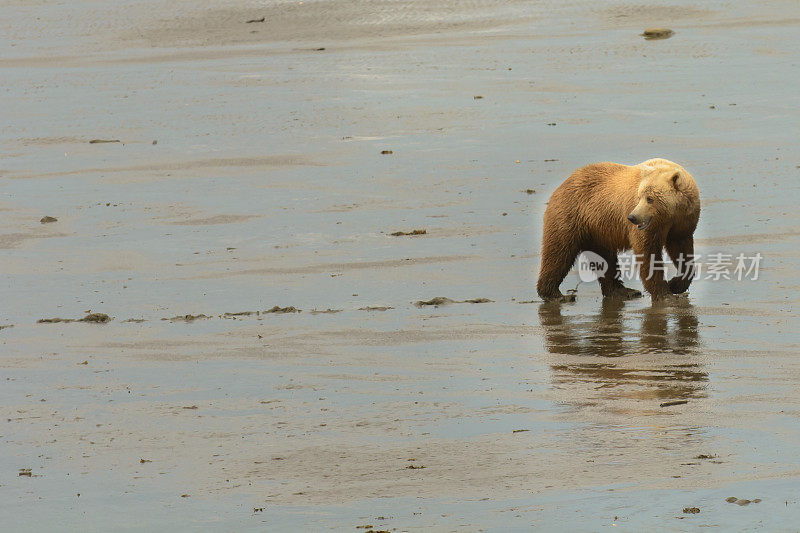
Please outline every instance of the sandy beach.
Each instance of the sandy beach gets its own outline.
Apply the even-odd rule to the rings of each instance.
[[[345,0],[181,2],[30,2],[3,0],[0,24],[0,272],[0,525],[6,531],[492,531],[793,530],[800,521],[800,369],[798,324],[800,56],[800,6],[789,0],[762,3],[661,1],[651,3],[495,0]],[[544,306],[535,291],[544,208],[550,194],[574,169],[597,160],[634,164],[653,157],[666,157],[688,168],[700,186],[703,208],[695,239],[698,254],[763,255],[757,280],[699,278],[678,304],[654,307],[648,298],[616,303],[603,300],[598,286],[569,275],[561,290],[578,287],[576,303]],[[675,31],[669,39],[646,40],[639,34],[656,25]],[[90,314],[108,314],[108,321],[79,321]]]

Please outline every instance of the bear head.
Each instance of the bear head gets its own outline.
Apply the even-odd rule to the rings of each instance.
[[[632,223],[640,230],[644,230],[654,222],[666,222],[674,220],[678,217],[688,216],[693,209],[692,199],[697,197],[697,187],[691,175],[679,165],[664,159],[652,159],[638,165],[641,171],[641,178],[636,195],[636,205],[627,218]]]

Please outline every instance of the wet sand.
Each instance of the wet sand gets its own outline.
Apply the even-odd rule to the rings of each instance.
[[[0,109],[0,276],[5,304],[0,309],[0,406],[0,522],[8,530],[357,530],[557,530],[643,529],[788,530],[800,523],[798,442],[800,408],[797,315],[800,156],[797,149],[800,11],[794,2],[613,4],[500,1],[318,1],[257,3],[120,2],[37,5],[6,1],[0,26]],[[535,294],[542,215],[548,195],[573,169],[592,161],[636,162],[663,156],[685,165],[700,185],[704,205],[696,238],[698,253],[763,254],[758,281],[697,280],[685,302],[654,308],[646,298],[621,304],[602,301],[597,284],[580,284],[575,304],[543,306]],[[648,26],[673,29],[669,39],[646,40],[640,35]],[[110,322],[77,322],[91,312],[109,314]],[[561,290],[578,284],[572,272]]]

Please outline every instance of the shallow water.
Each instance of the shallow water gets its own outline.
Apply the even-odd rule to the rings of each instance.
[[[350,529],[362,524],[392,530],[620,529],[791,529],[799,520],[797,321],[798,157],[797,148],[800,10],[792,1],[750,7],[732,2],[615,4],[498,1],[381,3],[330,0],[264,6],[223,3],[206,12],[192,3],[125,2],[31,6],[14,1],[4,5],[0,86],[0,278],[6,303],[1,310],[0,351],[1,439],[0,523],[13,530],[204,529]],[[597,285],[580,283],[575,304],[544,307],[535,296],[542,213],[549,194],[574,168],[601,159],[631,164],[662,156],[686,166],[700,186],[704,206],[695,240],[698,253],[763,254],[758,281],[696,280],[687,299],[671,307],[652,307],[648,298],[619,304],[602,301]],[[88,310],[113,316],[109,324],[37,324],[38,318],[80,318]],[[488,298],[490,303],[416,307],[413,302],[439,296],[460,300]],[[649,26],[668,26],[677,32],[670,40],[646,41],[637,34]],[[301,313],[264,313],[275,306],[295,306]],[[728,496],[763,501],[742,506],[725,502]],[[390,233],[425,228],[426,235],[395,237]],[[192,321],[162,320],[189,314],[210,316]],[[561,290],[576,287],[578,274],[570,273]]]

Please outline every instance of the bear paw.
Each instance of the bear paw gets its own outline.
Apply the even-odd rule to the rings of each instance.
[[[671,279],[668,283],[671,294],[679,294],[683,293],[687,291],[691,283],[691,279],[684,278],[676,276]]]
[[[544,303],[559,303],[557,304],[566,303],[571,303],[576,301],[576,295],[573,291],[565,295],[559,293],[557,296],[547,297],[543,297]]]
[[[638,290],[626,287],[622,285],[618,285],[603,295],[606,298],[612,298],[617,299],[628,300],[642,297],[642,292]]]

